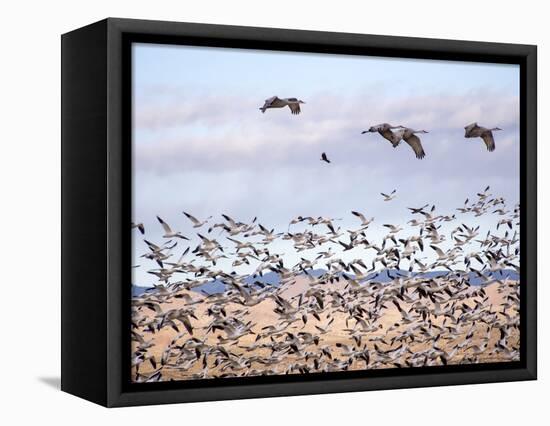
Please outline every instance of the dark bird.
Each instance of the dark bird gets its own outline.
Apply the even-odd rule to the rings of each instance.
[[[321,157],[320,161],[323,161],[327,163],[331,163],[331,162],[327,157],[326,153],[324,151],[321,155]]]

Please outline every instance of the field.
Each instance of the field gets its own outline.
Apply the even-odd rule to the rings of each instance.
[[[496,281],[482,287],[472,286],[451,277],[432,279],[397,277],[389,283],[363,282],[342,279],[325,283],[323,277],[316,278],[298,275],[281,287],[256,290],[239,288],[208,296],[181,288],[161,288],[133,299],[133,316],[132,347],[133,357],[132,378],[137,381],[156,381],[273,374],[284,374],[391,368],[402,368],[434,365],[519,361],[519,282],[510,280]]]

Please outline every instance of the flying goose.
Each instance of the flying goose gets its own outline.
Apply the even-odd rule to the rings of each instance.
[[[300,108],[300,104],[305,104],[305,102],[294,97],[288,98],[280,98],[274,95],[273,97],[266,99],[264,105],[260,109],[264,114],[267,109],[274,108],[283,108],[287,106],[290,108],[292,114],[296,115],[300,114],[301,110]]]
[[[131,225],[132,229],[134,228],[138,228],[138,229],[142,235],[143,235],[145,231],[143,223],[136,223],[132,222]]]
[[[393,234],[398,232],[404,229],[402,227],[398,225],[388,224],[384,224],[383,226],[388,228],[390,229],[390,233]]]
[[[200,221],[196,218],[190,214],[184,211],[183,210],[183,214],[193,223],[193,228],[198,228],[202,226],[207,223],[210,218],[212,218],[212,216],[209,216],[206,220],[202,221]]]
[[[399,130],[393,134],[398,140],[403,139],[413,150],[417,159],[421,159],[425,157],[425,153],[422,146],[420,139],[414,133],[429,133],[424,130],[415,130],[400,125],[400,130]]]
[[[484,142],[487,148],[487,150],[491,152],[495,150],[495,143],[493,135],[493,131],[503,130],[497,127],[489,129],[478,125],[477,122],[475,122],[465,127],[465,138],[475,138],[480,137]]]
[[[361,220],[361,226],[364,227],[369,225],[374,219],[374,217],[372,217],[369,219],[367,219],[362,213],[355,211],[350,212]]]
[[[384,193],[382,193],[380,194],[384,197],[384,201],[390,201],[397,197],[395,196],[397,195],[393,195],[396,193],[396,189],[394,189],[389,195]]]
[[[179,238],[187,240],[189,240],[190,239],[184,236],[179,232],[174,232],[170,227],[163,219],[158,216],[157,215],[157,219],[162,226],[164,230],[165,234],[164,233],[163,238]]]

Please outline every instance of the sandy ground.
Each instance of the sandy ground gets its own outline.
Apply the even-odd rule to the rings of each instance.
[[[188,304],[185,299],[173,299],[160,304],[163,312],[173,309],[193,309],[196,319],[190,318],[193,329],[192,336],[179,321],[175,321],[178,331],[171,327],[164,327],[154,334],[143,327],[136,327],[132,330],[152,345],[144,352],[147,357],[154,357],[154,362],[147,361],[139,364],[139,373],[145,377],[161,370],[161,380],[180,380],[227,375],[301,373],[300,366],[307,366],[309,371],[316,371],[313,357],[304,358],[303,352],[317,353],[324,347],[328,347],[334,361],[344,361],[351,358],[338,343],[373,352],[390,350],[403,345],[413,354],[428,350],[436,345],[450,355],[445,362],[449,364],[517,361],[517,352],[495,351],[495,346],[500,337],[500,331],[481,321],[457,325],[459,332],[452,335],[444,332],[439,339],[422,337],[413,341],[409,339],[391,342],[392,338],[401,335],[411,324],[403,324],[402,317],[397,308],[390,302],[385,303],[387,307],[380,318],[374,324],[376,329],[362,334],[360,344],[350,336],[349,330],[354,328],[356,321],[347,314],[327,307],[320,315],[320,321],[309,314],[306,325],[301,320],[293,323],[282,334],[274,336],[276,341],[284,341],[288,333],[308,332],[319,336],[319,342],[304,345],[302,355],[294,353],[285,353],[280,356],[280,361],[270,365],[254,360],[269,358],[272,354],[272,349],[252,346],[264,326],[280,324],[280,317],[274,310],[277,306],[273,298],[268,298],[254,306],[246,307],[236,303],[227,303],[224,308],[228,318],[236,317],[245,323],[251,321],[254,325],[251,330],[255,333],[241,337],[236,341],[220,342],[220,338],[226,335],[223,329],[205,333],[214,318],[206,313],[210,303]],[[252,361],[248,367],[216,365],[216,354],[187,361],[177,360],[177,348],[173,349],[164,366],[161,361],[168,345],[182,345],[192,337],[210,346],[220,345],[235,358],[243,357]],[[517,291],[518,282],[509,281],[505,283],[496,282],[485,287],[487,309],[491,312],[497,312],[496,317],[500,321],[518,321],[519,313],[512,307],[507,309],[505,315],[498,313],[510,294]],[[359,357],[352,357],[346,370],[360,370],[371,368],[381,368],[408,367],[403,358],[395,362],[376,362],[376,354],[369,362]],[[278,294],[296,304],[297,297],[309,289],[309,284],[305,278],[297,278],[295,283],[280,289]],[[519,349],[519,330],[515,327],[511,327],[506,347]],[[433,324],[443,326],[452,324],[442,315],[431,315],[423,325]],[[149,320],[155,318],[155,312],[141,306],[137,311],[140,317]],[[484,296],[477,296],[459,301],[473,308]],[[326,290],[342,291],[347,283],[326,284]],[[472,345],[480,345],[485,336],[489,336],[486,349],[476,353]],[[194,300],[200,301],[204,296],[192,291],[182,290],[179,294],[187,294]],[[326,334],[321,334],[315,326],[325,327],[330,317],[334,319]],[[453,351],[453,347],[465,341],[467,333],[474,331],[469,343]],[[444,361],[437,357],[428,361],[429,365],[440,365]],[[256,343],[269,343],[270,337],[262,337]],[[139,342],[133,339],[132,352],[136,352]],[[132,377],[137,378],[135,365],[132,369]],[[409,307],[406,303],[400,302],[406,311]]]

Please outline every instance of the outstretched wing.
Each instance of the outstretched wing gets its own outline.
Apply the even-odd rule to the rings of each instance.
[[[440,257],[444,257],[445,255],[445,253],[438,247],[434,245],[430,245],[430,246]]]
[[[361,213],[356,211],[352,211],[351,213],[356,216],[360,218],[363,222],[366,220],[365,216]]]
[[[230,217],[228,215],[222,214],[222,217],[227,221],[228,221],[232,228],[237,226],[235,221]]]
[[[413,150],[415,154],[416,158],[421,159],[425,157],[425,153],[424,151],[420,140],[416,135],[412,134],[411,136],[406,138],[405,141]]]
[[[263,112],[261,113],[265,113],[266,109],[277,105],[274,105],[278,102],[280,102],[280,100],[277,96],[273,96],[265,100],[264,105],[260,108],[259,109]]]
[[[157,219],[163,228],[166,234],[171,234],[172,232],[171,228],[169,226],[166,222],[162,221],[164,220],[158,216],[157,215]]]
[[[491,131],[489,131],[484,133],[480,136],[484,142],[487,148],[487,150],[491,152],[495,150],[496,147],[493,135]]]
[[[188,213],[184,211],[184,215],[192,222],[196,225],[200,223],[195,217]]]
[[[398,146],[401,139],[400,135],[395,133],[391,130],[386,128],[381,128],[379,129],[378,130],[379,134],[390,142],[394,148]]]
[[[264,107],[272,106],[279,98],[276,95],[265,100]]]
[[[296,115],[300,114],[301,111],[299,103],[291,103],[288,105],[290,109],[292,114]]]

